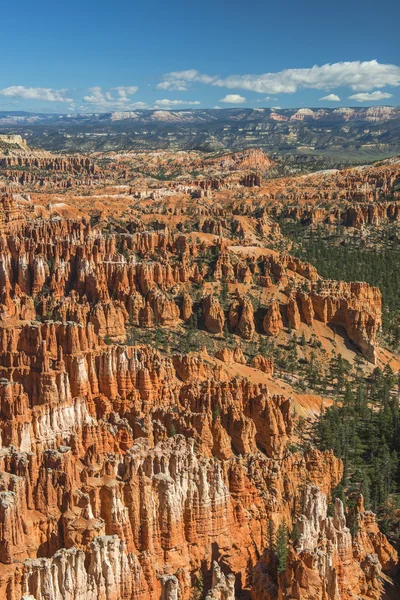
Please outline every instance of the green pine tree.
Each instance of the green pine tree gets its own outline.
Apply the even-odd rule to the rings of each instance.
[[[278,560],[278,574],[286,570],[286,565],[288,553],[288,533],[285,521],[279,525],[277,532],[276,541],[276,553]]]

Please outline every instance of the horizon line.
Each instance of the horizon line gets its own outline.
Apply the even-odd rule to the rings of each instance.
[[[245,106],[241,107],[237,106],[214,108],[216,107],[192,108],[140,108],[128,110],[119,110],[117,109],[105,111],[81,112],[48,112],[40,110],[35,111],[31,110],[22,110],[0,109],[0,113],[38,115],[65,116],[69,115],[74,116],[83,116],[104,115],[116,113],[135,113],[158,112],[191,112],[212,111],[218,112],[231,110],[253,111],[268,110],[272,112],[295,110],[302,110],[306,109],[315,111],[322,110],[336,111],[345,109],[362,110],[373,108],[387,108],[400,109],[400,105],[382,104],[377,105],[354,106],[338,106],[334,107],[326,106],[303,106],[281,107],[247,107]]]

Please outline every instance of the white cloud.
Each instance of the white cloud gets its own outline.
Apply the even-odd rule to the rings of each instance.
[[[355,91],[366,91],[387,86],[400,86],[400,67],[392,64],[382,64],[375,60],[369,61],[357,61],[339,62],[320,66],[316,65],[310,68],[292,69],[286,69],[275,73],[234,75],[223,78],[203,74],[195,70],[191,70],[167,73],[159,86],[165,86],[161,89],[172,89],[175,84],[185,90],[191,83],[202,83],[230,89],[242,89],[265,94],[292,93],[303,88],[327,90],[342,87],[348,87]]]
[[[132,108],[137,109],[145,109],[149,108],[148,104],[145,103],[145,102],[138,101],[138,102],[133,103],[129,106]]]
[[[218,78],[203,74],[196,70],[192,69],[187,71],[173,72],[169,73],[164,76],[164,80],[157,85],[158,89],[181,91],[186,91],[188,88],[188,84],[198,82],[196,83],[211,84]]]
[[[102,88],[98,86],[94,86],[96,87],[89,88],[90,95],[87,95],[83,97],[84,102],[90,103],[92,104],[103,103],[107,101],[107,94],[103,95]]]
[[[200,105],[200,101],[184,101],[180,100],[160,99],[162,100],[157,100],[155,103],[155,107],[158,108],[169,108],[174,106],[183,105]]]
[[[359,93],[349,96],[349,99],[354,100],[358,102],[379,101],[379,100],[391,98],[393,96],[392,94],[379,91],[374,91],[376,92],[369,93],[365,92],[363,93]]]
[[[72,103],[74,99],[67,97],[67,90],[63,89],[58,90],[50,88],[45,88],[17,86],[12,86],[0,90],[0,95],[10,98],[17,98],[27,100],[37,100],[49,102],[63,102]]]
[[[127,96],[131,96],[135,94],[138,90],[139,88],[135,86],[118,86],[120,87],[111,88],[117,91],[120,98],[126,98]]]
[[[320,99],[320,100],[324,100],[329,101],[338,102],[341,100],[339,96],[335,94],[332,93],[328,95],[321,98]]]
[[[185,91],[188,89],[187,82],[178,79],[174,81],[163,81],[157,84],[157,89],[176,91]]]
[[[244,103],[246,102],[246,98],[238,94],[229,94],[224,97],[225,98],[220,99],[220,102],[227,103],[235,104]]]
[[[131,97],[137,92],[139,88],[135,86],[118,86],[104,92],[100,86],[95,86],[88,89],[89,94],[85,95],[83,98],[83,102],[101,111],[104,110],[127,110],[137,108],[146,108],[145,104],[141,102],[133,103]],[[116,96],[112,93],[116,91]]]

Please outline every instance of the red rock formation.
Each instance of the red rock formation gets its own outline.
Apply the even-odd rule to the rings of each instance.
[[[129,182],[129,195],[140,200],[140,209],[132,208],[132,217],[117,222],[101,212],[98,227],[85,219],[45,218],[50,195],[40,200],[42,212],[28,198],[4,195],[0,216],[0,598],[51,600],[190,600],[194,583],[203,573],[205,598],[230,600],[251,590],[254,600],[277,598],[348,600],[357,596],[381,597],[380,570],[392,571],[398,556],[377,527],[374,516],[359,504],[352,518],[357,522],[357,532],[352,538],[339,502],[334,517],[327,517],[326,499],[342,479],[343,465],[332,453],[309,448],[293,453],[293,406],[289,397],[272,391],[281,388],[273,377],[273,360],[255,352],[263,340],[258,316],[267,310],[263,324],[266,335],[279,335],[287,322],[294,329],[319,321],[341,327],[372,361],[381,317],[381,297],[376,289],[360,283],[323,282],[312,266],[286,254],[274,252],[262,245],[273,229],[265,207],[258,205],[256,214],[245,199],[253,190],[238,186],[262,183],[260,175],[272,165],[260,150],[203,160],[208,169],[198,186],[168,181],[161,190],[152,179],[142,191]],[[38,156],[25,149],[20,161],[13,154],[1,165],[4,177],[31,187],[87,186],[103,177],[95,158]],[[275,560],[267,547],[271,521],[275,528],[284,520],[290,529],[297,522],[300,540],[290,549],[286,572],[277,577]],[[171,338],[205,339],[214,350],[173,354]],[[112,181],[131,177],[126,157],[115,155],[106,170]],[[145,344],[125,344],[126,337],[157,339],[159,326],[163,328],[162,352]],[[229,307],[229,345],[220,334],[226,331],[224,310],[216,296],[223,293]],[[161,158],[138,155],[136,166],[150,160],[149,174],[158,174]],[[383,178],[388,193],[395,174],[375,177],[375,190]],[[218,196],[218,202],[205,193],[192,203],[200,187]],[[236,202],[229,193],[239,189],[244,201]],[[368,184],[362,174],[348,178]],[[234,334],[243,338],[232,351]],[[186,160],[198,166],[198,153]],[[87,195],[77,194],[79,209]],[[232,284],[240,290],[233,303]],[[109,193],[120,194],[119,183]],[[259,308],[254,315],[255,298],[259,298]],[[197,321],[202,331],[193,333]]]
[[[192,315],[193,313],[193,302],[189,294],[185,293],[183,297],[182,308],[182,318],[184,321],[188,321]]]
[[[231,573],[224,575],[216,561],[215,560],[213,564],[212,587],[210,591],[206,596],[206,600],[235,600],[235,576]]]
[[[278,300],[274,300],[269,306],[269,307],[263,321],[263,327],[266,334],[272,336],[276,336],[280,331],[283,327],[283,323]]]
[[[229,325],[232,331],[233,331],[245,339],[251,339],[255,333],[254,316],[254,310],[250,299],[240,297],[230,306],[229,313]]]
[[[258,369],[266,373],[273,375],[274,369],[274,363],[272,358],[268,358],[264,356],[260,355],[256,355],[253,359],[253,366]]]
[[[315,285],[311,297],[315,318],[325,323],[330,323],[341,326],[345,329],[348,336],[360,349],[364,355],[370,362],[375,363],[375,346],[377,332],[381,326],[382,299],[380,290],[363,283],[355,282],[350,284],[342,282],[327,282],[323,283],[317,293]]]
[[[397,554],[394,549],[389,543],[385,535],[381,533],[378,527],[374,513],[365,510],[363,497],[360,495],[357,500],[353,517],[356,523],[356,532],[353,541],[353,554],[361,564],[368,564],[370,561],[369,556],[376,555],[380,565],[382,566],[386,573],[394,573],[398,558]]]
[[[211,295],[206,297],[203,301],[203,309],[204,321],[206,329],[211,333],[220,333],[224,330],[225,316],[223,310],[217,298]]]
[[[287,306],[287,316],[290,327],[294,329],[298,329],[300,325],[300,313],[297,304],[296,299],[292,297],[290,297]]]
[[[249,168],[264,171],[270,169],[273,163],[265,154],[262,150],[255,148],[250,148],[236,153],[223,155],[219,157],[209,159],[205,162],[212,164],[218,165],[222,170],[236,170]]]
[[[308,325],[312,325],[314,320],[314,314],[315,316],[312,300],[308,294],[304,292],[297,292],[297,296],[300,305],[301,315],[304,321]]]
[[[369,548],[364,548],[363,561],[359,555],[356,562],[351,534],[346,525],[346,519],[341,501],[336,498],[334,517],[327,517],[327,507],[325,498],[318,488],[310,487],[305,490],[304,512],[298,520],[299,539],[288,558],[288,568],[280,584],[284,590],[286,584],[292,587],[287,597],[293,596],[302,599],[327,598],[331,599],[361,595],[380,599],[382,591],[382,585],[380,579],[381,565],[376,554],[368,553]],[[363,527],[358,537],[364,536]]]
[[[0,232],[11,230],[17,225],[21,224],[25,221],[25,217],[23,211],[18,207],[14,197],[12,194],[5,194],[0,196]]]

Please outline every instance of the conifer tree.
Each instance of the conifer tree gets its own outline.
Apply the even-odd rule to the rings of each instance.
[[[288,553],[288,533],[285,521],[279,525],[277,532],[276,541],[276,553],[278,560],[278,574],[286,570],[286,565]]]

